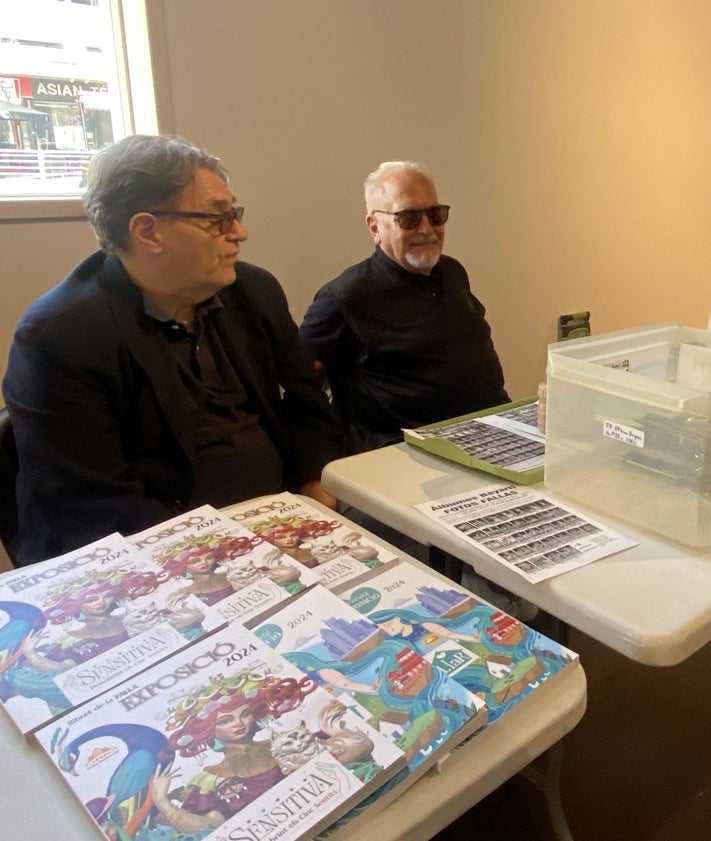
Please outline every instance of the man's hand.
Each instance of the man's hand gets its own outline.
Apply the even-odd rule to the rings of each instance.
[[[329,508],[335,511],[337,504],[337,499],[323,489],[320,480],[313,480],[302,485],[299,492],[314,499]]]

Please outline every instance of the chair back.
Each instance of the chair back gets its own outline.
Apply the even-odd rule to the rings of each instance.
[[[16,480],[18,469],[18,458],[9,413],[5,407],[0,409],[0,539],[13,564],[15,559],[11,555],[8,547],[17,530],[18,524],[16,494]]]

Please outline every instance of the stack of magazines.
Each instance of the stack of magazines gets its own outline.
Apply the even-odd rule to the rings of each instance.
[[[455,749],[574,661],[577,655],[479,599],[466,589],[394,554],[392,550],[329,511],[286,493],[242,503],[223,512],[205,506],[127,538],[114,534],[65,555],[8,573],[0,578],[0,702],[29,741],[37,742],[109,841],[266,841],[347,835],[425,773],[438,773]]]

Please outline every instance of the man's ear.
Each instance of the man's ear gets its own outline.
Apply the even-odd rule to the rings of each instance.
[[[370,213],[366,215],[366,224],[376,245],[380,243],[380,237],[376,215]]]
[[[149,213],[145,212],[140,212],[133,215],[129,221],[128,227],[129,237],[132,243],[153,253],[159,253],[163,249],[162,237],[158,225],[158,218]]]

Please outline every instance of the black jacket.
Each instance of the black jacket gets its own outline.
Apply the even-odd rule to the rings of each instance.
[[[505,403],[508,399],[503,374],[482,303],[472,294],[465,268],[457,261],[443,254],[429,276],[412,273],[393,261],[378,247],[371,257],[345,271],[318,291],[299,330],[303,342],[325,367],[337,410],[347,432],[348,450],[360,452],[403,440],[401,429],[421,426]]]
[[[190,493],[195,455],[189,405],[172,356],[151,318],[144,313],[142,292],[130,282],[119,260],[97,251],[28,309],[16,330],[3,390],[16,438],[20,464],[17,486],[19,531],[12,549],[19,563],[28,563],[63,553],[114,531],[130,534],[181,512]],[[279,282],[264,270],[242,262],[237,264],[237,281],[218,294],[223,306],[216,316],[223,345],[265,427],[284,458],[290,488],[297,489],[303,482],[318,478],[325,463],[339,455],[339,431],[312,367],[298,341],[298,333]]]

